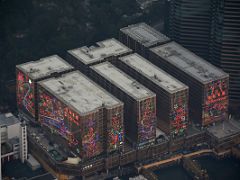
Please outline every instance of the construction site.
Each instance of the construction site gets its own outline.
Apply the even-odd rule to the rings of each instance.
[[[28,124],[28,133],[29,151],[46,169],[59,179],[65,180],[74,177],[85,179],[109,178],[123,175],[128,167],[132,167],[136,173],[140,172],[154,179],[154,175],[147,173],[155,168],[169,165],[180,162],[186,170],[192,173],[194,177],[209,178],[192,158],[207,154],[219,158],[229,155],[239,157],[240,129],[240,120],[228,118],[228,80],[230,76],[171,40],[165,36],[143,23],[139,23],[120,31],[130,34],[127,41],[120,39],[126,46],[115,39],[110,39],[98,42],[96,46],[78,48],[68,51],[66,59],[68,63],[58,56],[52,56],[17,66],[17,97],[19,116]],[[137,54],[140,50],[145,58]]]

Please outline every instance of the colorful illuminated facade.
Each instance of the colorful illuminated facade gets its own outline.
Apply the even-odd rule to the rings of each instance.
[[[38,104],[36,101],[38,97],[38,85],[37,83],[41,80],[43,80],[49,78],[53,75],[56,76],[58,73],[59,75],[72,70],[74,68],[73,67],[63,60],[63,59],[56,55],[51,56],[47,57],[41,59],[37,61],[33,61],[22,64],[16,66],[16,86],[17,102],[18,108],[21,113],[27,113],[29,117],[36,121],[37,121],[38,117],[38,108]]]
[[[17,102],[18,108],[20,108],[25,111],[29,113],[32,117],[35,117],[35,104],[34,89],[34,84],[30,78],[25,74],[23,73],[19,70],[17,70],[16,75],[17,73],[16,90]]]
[[[158,128],[165,132],[165,133],[174,137],[185,134],[184,133],[188,123],[188,87],[167,73],[150,62],[146,59],[139,55],[138,53],[133,54],[121,57],[117,63],[116,63],[119,68],[133,77],[152,91],[156,94],[156,105],[157,124]]]
[[[39,122],[46,127],[50,128],[52,133],[56,133],[66,139],[70,147],[78,153],[82,159],[86,159],[94,157],[100,154],[104,151],[111,152],[117,150],[123,145],[124,141],[123,112],[123,103],[111,95],[78,71],[75,71],[61,75],[63,76],[49,78],[38,83],[39,97]]]
[[[59,133],[59,134],[67,139],[69,144],[71,145],[75,145],[79,144],[79,140],[77,140],[71,132],[74,129],[79,129],[80,121],[79,122],[80,118],[76,113],[76,115],[67,107],[64,104],[54,97],[42,90],[39,90],[39,122],[44,125],[49,127],[52,131]],[[75,128],[72,127],[75,126]]]
[[[228,82],[225,80],[217,80],[219,81],[214,81],[211,83],[207,85],[205,96],[205,106],[203,111],[204,123],[206,125],[219,119],[220,120],[222,120],[226,118],[228,109]]]
[[[88,157],[86,158],[92,157],[102,152],[102,138],[101,140],[99,134],[97,131],[96,119],[96,115],[92,114],[88,116],[87,117],[82,124],[82,140],[83,156]]]
[[[188,122],[188,111],[187,107],[188,107],[186,100],[187,99],[181,98],[177,98],[179,99],[176,99],[174,104],[172,112],[170,117],[171,117],[170,123],[171,129],[171,133],[172,137],[179,136],[183,135],[185,132],[187,128]]]
[[[112,64],[108,62],[103,63],[91,66],[90,75],[96,82],[115,96],[123,102],[124,102],[124,132],[126,138],[132,145],[140,148],[144,146],[153,142],[155,138],[156,134],[156,94],[144,86]]]
[[[102,152],[101,142],[99,134],[97,131],[96,120],[97,115],[93,114],[89,115],[85,117],[82,117],[68,107],[63,103],[56,98],[40,88],[39,93],[39,122],[44,125],[50,128],[53,133],[58,133],[68,141],[69,146],[77,147],[80,151],[80,155],[83,157],[89,158],[94,156]]]
[[[109,129],[107,130],[108,132],[108,138],[107,142],[108,146],[108,151],[112,151],[117,149],[119,147],[123,145],[124,141],[124,135],[123,120],[122,113],[118,111],[111,117],[110,124],[111,124]]]
[[[220,69],[214,66],[195,54],[183,47],[179,44],[173,41],[150,49],[150,54],[149,58],[152,63],[156,65],[187,85],[189,88],[189,119],[190,119],[200,126],[206,126],[218,121],[227,120],[228,118],[228,89],[229,75]]]
[[[140,119],[138,122],[138,135],[139,143],[142,143],[146,141],[151,140],[155,138],[156,117],[156,115],[155,103],[156,99],[154,98],[150,98],[140,102]]]

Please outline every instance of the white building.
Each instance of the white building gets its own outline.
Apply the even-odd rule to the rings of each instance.
[[[0,145],[1,162],[0,164],[5,161],[9,161],[13,159],[16,159],[21,158],[22,162],[24,162],[27,158],[27,132],[25,123],[20,122],[12,113],[7,113],[5,114],[0,114],[0,132],[1,147]],[[1,180],[1,176],[0,175],[0,178]],[[1,171],[0,174],[1,175]]]

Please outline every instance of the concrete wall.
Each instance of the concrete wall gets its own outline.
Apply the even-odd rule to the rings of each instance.
[[[20,122],[9,126],[8,127],[7,129],[8,133],[8,139],[10,139],[14,137],[20,137],[20,130],[19,132],[20,126]]]

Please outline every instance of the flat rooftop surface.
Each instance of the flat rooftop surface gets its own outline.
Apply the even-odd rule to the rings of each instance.
[[[37,79],[45,77],[50,75],[53,73],[60,72],[72,69],[74,68],[64,60],[58,56],[56,55],[55,55],[39,59],[38,61],[33,61],[29,62],[19,65],[17,65],[18,68],[26,74],[28,74],[30,78],[34,80]]]
[[[210,134],[218,139],[221,139],[226,138],[233,135],[240,133],[240,121],[232,120],[226,120],[221,123],[217,123],[217,124],[212,126],[207,129],[207,130]]]
[[[17,119],[19,118],[17,118],[11,113],[7,113],[5,114],[0,114],[0,126],[8,126],[13,125],[21,122]]]
[[[148,47],[155,44],[159,43],[163,43],[169,41],[170,39],[166,36],[153,28],[145,23],[140,23],[136,24],[130,25],[119,30],[131,37],[135,40],[139,42],[145,46]]]
[[[121,89],[132,97],[139,100],[139,99],[143,99],[148,97],[152,97],[156,95],[151,91],[139,83],[134,79],[129,76],[116,67],[110,63],[108,62],[104,62],[106,63],[103,63],[92,66],[90,67],[102,76],[113,84]]]
[[[199,81],[203,83],[206,83],[215,80],[223,78],[228,77],[228,74],[219,69],[193,53],[175,42],[169,42],[169,43],[155,47],[150,50],[168,62],[182,70]]]
[[[117,105],[122,104],[122,102],[115,98],[106,91],[92,81],[88,78],[78,71],[75,71],[62,75],[62,77],[48,79],[40,82],[40,85],[45,88],[49,91],[56,97],[58,98],[66,104],[70,106],[76,111],[80,114],[84,114],[95,110],[103,106],[108,107],[108,106],[112,107]]]
[[[75,57],[77,59],[85,64],[90,64],[95,62],[104,60],[106,58],[114,56],[124,55],[124,54],[132,52],[132,50],[127,47],[117,40],[113,38],[112,39],[108,39],[103,41],[97,42],[97,46],[93,46],[89,47],[83,46],[83,47],[67,51],[69,53]]]
[[[32,164],[30,165],[34,167],[35,166],[41,166],[39,162],[30,154],[28,154],[28,157],[27,162],[30,164]]]
[[[120,58],[120,60],[150,80],[160,87],[167,91],[168,92],[173,93],[181,90],[188,89],[188,86],[187,86],[176,79],[161,69],[154,65],[150,62],[141,56],[135,53],[136,54],[131,54]]]

